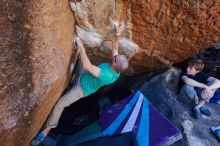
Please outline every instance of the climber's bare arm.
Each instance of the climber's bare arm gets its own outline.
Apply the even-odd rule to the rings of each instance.
[[[119,44],[119,37],[121,36],[116,35],[116,37],[113,41],[112,55],[113,59],[114,57],[115,56],[119,54],[118,50]]]
[[[93,76],[98,77],[99,77],[100,72],[100,68],[99,68],[91,63],[88,57],[84,46],[80,38],[76,38],[76,42],[78,46],[78,49],[80,49],[80,55],[81,59],[84,69],[91,73]]]
[[[123,30],[123,25],[121,22],[118,27],[117,25],[116,28],[116,36],[114,40],[113,41],[112,56],[114,60],[114,56],[118,55],[119,53],[118,49],[119,47],[119,42],[120,36]]]

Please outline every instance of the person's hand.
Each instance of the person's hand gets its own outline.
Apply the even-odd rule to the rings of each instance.
[[[76,37],[75,40],[75,42],[78,48],[80,49],[84,47],[84,46],[80,38],[78,37]]]
[[[213,97],[214,93],[214,91],[207,86],[207,88],[206,86],[202,92],[201,91],[201,96],[206,99]]]
[[[118,26],[116,26],[116,35],[119,36],[120,36],[124,28],[124,26],[123,22],[120,22]]]

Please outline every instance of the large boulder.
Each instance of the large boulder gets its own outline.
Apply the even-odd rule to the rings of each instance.
[[[183,139],[179,141],[174,144],[176,146],[215,146],[219,145],[217,139],[211,134],[210,129],[211,126],[220,124],[220,117],[219,113],[220,109],[220,105],[212,103],[205,103],[212,113],[212,117],[203,116],[200,120],[193,118],[192,111],[193,105],[188,101],[182,100],[182,98],[178,96],[177,91],[177,87],[180,71],[180,70],[174,68],[170,68],[169,70],[162,74],[158,75],[154,77],[143,85],[139,89],[160,112],[182,131]]]
[[[220,12],[220,1],[214,0],[198,1],[184,0],[186,1],[176,0],[165,0],[149,1],[137,0],[133,1],[129,0],[114,1],[98,0],[78,0],[72,3],[71,7],[74,12],[77,25],[77,34],[84,39],[87,46],[89,55],[95,64],[107,59],[111,59],[109,53],[106,53],[106,49],[104,49],[113,37],[113,26],[117,21],[124,20],[126,23],[126,28],[120,43],[120,47],[123,53],[125,53],[130,59],[130,67],[128,73],[133,74],[139,73],[148,70],[158,69],[183,60],[199,52],[205,48],[211,47],[215,44],[220,42],[220,37],[219,39],[220,32],[219,28],[220,18],[219,14]]]
[[[67,0],[58,1],[54,0],[41,0],[37,1],[33,0],[22,0],[18,1],[10,0],[4,1],[0,1],[0,68],[0,139],[0,145],[5,146],[26,146],[33,137],[39,130],[53,106],[67,84],[70,75],[69,68],[72,52],[72,42],[74,19]]]
[[[4,0],[0,2],[0,65],[0,107],[0,141],[1,145],[28,145],[29,141],[39,130],[53,106],[64,89],[67,85],[70,75],[69,68],[71,60],[72,50],[72,37],[75,32],[83,39],[92,62],[96,64],[110,59],[110,47],[114,38],[114,24],[121,20],[126,20],[125,31],[120,42],[120,50],[129,57],[130,67],[127,73],[134,74],[166,67],[171,64],[178,62],[220,41],[219,34],[219,11],[220,1],[207,0],[202,2],[198,1],[195,2],[190,0],[182,1],[167,0],[151,1],[135,0],[137,1],[125,0],[120,1],[92,0],[74,0],[70,8],[67,0],[58,1],[56,0],[21,0],[17,1],[9,0]],[[76,20],[76,26],[73,20]]]

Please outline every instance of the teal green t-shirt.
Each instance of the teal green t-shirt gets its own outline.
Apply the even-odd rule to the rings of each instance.
[[[112,83],[117,80],[120,74],[121,73],[118,73],[112,69],[109,63],[103,63],[97,66],[100,68],[100,73],[98,78],[94,77],[91,73],[88,72],[84,73],[80,79],[80,84],[83,90],[84,94],[89,95],[95,92],[101,87],[108,84]]]

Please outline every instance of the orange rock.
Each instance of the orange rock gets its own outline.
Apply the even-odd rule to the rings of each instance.
[[[62,93],[68,81],[70,75],[69,70],[69,65],[72,53],[72,42],[74,19],[67,0],[57,2],[44,0],[34,1],[25,0],[21,2],[10,0],[6,1],[1,1],[0,7],[1,11],[0,30],[0,92],[0,143],[1,146],[28,146],[30,141],[35,135],[41,127],[55,103]]]
[[[204,49],[220,42],[220,31],[219,27],[220,21],[220,1],[205,0],[196,2],[189,0],[182,1],[170,0],[144,1],[146,0],[123,0],[126,4],[126,9],[123,5],[122,1],[92,0],[89,1],[75,0],[72,6],[74,13],[72,13],[67,0],[63,0],[58,2],[54,0],[48,1],[43,0],[35,1],[31,1],[25,0],[21,2],[10,0],[1,2],[0,8],[1,12],[0,29],[0,82],[0,111],[1,115],[0,120],[0,144],[6,146],[26,146],[33,137],[38,131],[57,100],[65,88],[70,76],[69,67],[71,61],[72,49],[72,39],[75,26],[75,22],[82,30],[83,40],[90,40],[86,42],[87,52],[93,63],[97,64],[111,59],[110,51],[106,51],[105,47],[110,45],[101,42],[110,42],[114,37],[114,23],[122,18],[125,20],[126,28],[120,46],[120,50],[128,56],[131,57],[129,61],[130,65],[127,73],[132,75],[152,70],[164,68],[168,66],[181,61]]]
[[[33,27],[29,24],[24,24],[24,28],[29,30],[30,29]]]

